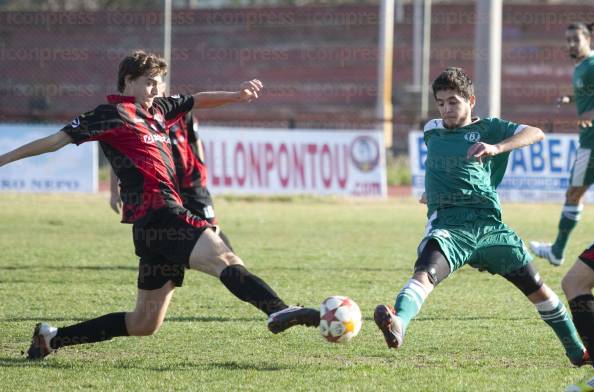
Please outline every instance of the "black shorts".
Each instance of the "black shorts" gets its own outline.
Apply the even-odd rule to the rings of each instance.
[[[213,224],[216,224],[216,220],[214,212],[212,198],[207,188],[197,187],[192,188],[185,188],[181,189],[181,195],[184,207],[188,209],[193,214]]]
[[[178,287],[182,286],[186,267],[189,268],[189,257],[200,236],[206,228],[211,226],[207,222],[193,215],[188,210],[172,211],[166,208],[152,212],[146,221],[133,224],[133,237],[136,255],[140,257],[139,265],[138,284],[138,289],[151,290],[159,289],[170,280]]]
[[[585,250],[578,256],[581,261],[583,262],[592,269],[594,270],[594,243],[592,243],[589,248]]]

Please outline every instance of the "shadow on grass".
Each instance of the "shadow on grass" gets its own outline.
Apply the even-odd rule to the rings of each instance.
[[[421,317],[415,318],[415,321],[475,321],[488,320],[511,321],[520,321],[539,320],[538,316],[532,317],[507,317],[485,316],[468,316],[456,317],[440,316],[438,317]]]
[[[259,321],[264,322],[266,319],[263,317],[233,317],[211,316],[176,316],[172,317],[167,317],[164,322],[255,322]]]
[[[337,266],[314,266],[314,268],[310,265],[305,267],[291,266],[271,266],[266,268],[266,270],[272,270],[295,271],[330,271],[337,272]],[[364,267],[353,267],[349,266],[346,272],[355,271],[382,272],[391,271],[404,271],[407,273],[411,273],[411,267],[386,268]]]
[[[202,322],[206,323],[211,322],[264,322],[265,318],[261,317],[234,317],[212,316],[174,316],[172,317],[166,317],[165,322]],[[434,316],[430,317],[418,317],[414,320],[419,322],[428,321],[484,321],[488,320],[511,321],[529,321],[539,319],[534,317],[508,317],[486,316],[464,316],[460,317],[446,316]],[[0,322],[24,322],[28,321],[35,322],[79,322],[93,318],[94,316],[89,316],[88,318],[74,317],[47,317],[41,316],[37,317],[31,316],[25,317],[12,317],[0,318]],[[373,317],[362,317],[365,322],[373,322]]]
[[[55,322],[53,321],[62,322],[78,322],[83,321],[89,318],[71,317],[56,317],[34,316],[28,316],[26,317],[8,317],[0,319],[1,322],[23,322],[27,321],[36,322]]]
[[[115,369],[136,369],[160,372],[181,371],[185,370],[194,371],[200,371],[219,370],[223,369],[234,370],[269,371],[279,371],[291,368],[285,365],[244,363],[233,361],[206,363],[190,363],[186,362],[170,365],[157,366],[153,364],[148,364],[144,365],[131,361],[129,362],[119,362],[114,365],[110,365]],[[87,364],[87,361],[79,363],[67,364],[54,361],[50,358],[42,361],[33,361],[27,360],[24,356],[19,358],[9,357],[0,357],[0,369],[5,368],[43,368],[66,369],[79,369],[81,364]],[[106,364],[101,364],[102,368]],[[94,362],[95,366],[98,363]]]
[[[112,270],[130,270],[134,271],[138,270],[138,265],[110,265],[100,266],[96,265],[88,266],[64,265],[55,266],[49,265],[19,265],[17,266],[0,266],[0,270],[53,270],[57,271],[70,270],[89,270],[93,271]],[[336,266],[306,266],[308,267],[290,266],[286,267],[280,266],[272,266],[266,269],[269,270],[294,271],[314,271],[318,270],[327,271],[336,271]],[[411,268],[407,267],[397,268],[384,268],[362,267],[349,267],[348,271],[365,271],[374,272],[397,271],[403,271],[410,272]]]
[[[9,357],[0,357],[0,368],[6,368],[31,367],[52,368],[59,369],[69,369],[73,368],[73,366],[55,362],[50,360],[42,361],[35,361],[27,360],[24,356],[19,358]]]
[[[165,322],[257,322],[261,321],[264,322],[265,318],[261,317],[232,317],[210,316],[174,316],[165,318]],[[76,317],[47,317],[41,316],[37,317],[33,316],[21,317],[11,317],[1,318],[0,322],[24,322],[28,321],[35,322],[79,322],[100,316],[100,314],[86,318]]]
[[[0,270],[40,270],[38,269],[47,270],[54,270],[58,271],[67,270],[94,270],[98,271],[105,270],[131,270],[135,271],[139,269],[137,265],[127,266],[129,265],[114,265],[94,266],[58,265],[60,266],[44,265],[19,265],[17,266],[0,266]]]
[[[152,364],[148,364],[144,365],[132,362],[126,363],[117,363],[117,369],[138,369],[155,371],[159,372],[180,371],[184,370],[195,371],[205,371],[226,369],[231,370],[244,370],[267,371],[279,371],[292,368],[286,365],[272,364],[266,364],[244,363],[233,361],[226,361],[224,362],[200,363],[189,363],[187,362],[170,365],[156,366]]]

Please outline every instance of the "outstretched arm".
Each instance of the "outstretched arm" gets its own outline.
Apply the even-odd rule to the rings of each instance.
[[[469,148],[467,154],[467,159],[474,157],[480,161],[484,158],[493,156],[536,143],[544,139],[544,134],[542,130],[538,128],[530,126],[525,126],[520,132],[494,145],[480,142],[476,143]]]
[[[0,156],[0,167],[9,163],[29,157],[55,151],[63,147],[68,144],[72,143],[71,137],[63,131],[59,131],[59,132],[43,138],[38,139]]]
[[[202,92],[193,94],[194,102],[194,109],[203,109],[214,108],[232,103],[241,102],[250,102],[253,100],[258,98],[258,92],[264,87],[261,81],[257,79],[252,80],[241,83],[238,91],[233,92],[223,91],[218,91]]]

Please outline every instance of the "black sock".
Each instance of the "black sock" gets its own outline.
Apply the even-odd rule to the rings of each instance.
[[[56,336],[51,340],[50,344],[53,349],[57,349],[64,346],[97,342],[111,339],[118,336],[128,336],[125,320],[125,312],[121,312],[103,315],[103,316],[66,327],[58,328]]]
[[[580,336],[589,353],[592,355],[594,354],[594,296],[590,294],[581,295],[569,301],[569,304],[573,318],[573,321]]]
[[[220,276],[221,282],[236,296],[240,299],[253,305],[268,315],[288,307],[269,286],[261,279],[255,275],[251,274],[243,265],[230,265],[223,270]]]
[[[233,252],[235,252],[234,251],[227,236],[225,235],[223,231],[219,231],[219,236],[221,239],[229,249]]]

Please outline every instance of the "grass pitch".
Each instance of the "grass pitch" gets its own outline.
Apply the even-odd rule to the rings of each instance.
[[[297,327],[277,336],[267,332],[264,315],[236,299],[214,278],[189,270],[183,287],[175,292],[164,327],[154,336],[141,338],[119,338],[99,344],[68,347],[38,363],[26,362],[20,352],[27,349],[34,323],[45,320],[59,327],[110,312],[132,309],[135,301],[137,264],[131,240],[131,225],[121,225],[108,206],[106,196],[5,195],[0,193],[0,389],[7,390],[251,390],[292,390],[513,391],[560,390],[586,372],[571,367],[552,331],[539,318],[533,306],[506,280],[465,267],[436,288],[409,329],[403,347],[397,351],[388,350],[371,317],[377,303],[392,303],[398,290],[409,279],[426,219],[424,207],[409,199],[380,202],[297,200],[288,202],[217,200],[217,214],[234,247],[252,271],[264,278],[288,302],[316,306],[328,295],[348,295],[360,305],[365,319],[360,335],[347,345],[334,345],[324,342],[316,329]],[[561,205],[505,205],[503,219],[526,239],[554,239]],[[537,260],[543,279],[561,296],[560,280],[579,252],[594,239],[594,210],[588,207],[571,240],[566,264],[557,269]]]

